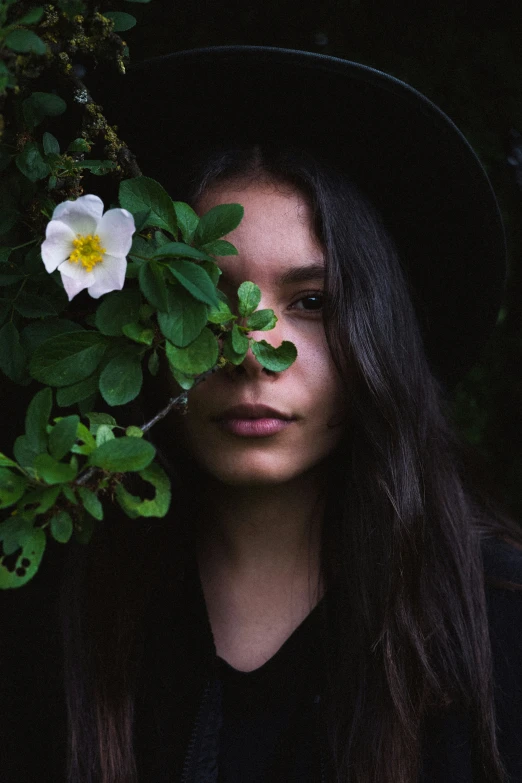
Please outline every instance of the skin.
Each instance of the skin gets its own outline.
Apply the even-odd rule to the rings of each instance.
[[[191,392],[188,414],[181,419],[186,444],[203,471],[202,489],[203,507],[198,558],[201,578],[218,654],[239,670],[250,671],[268,660],[317,603],[322,593],[319,569],[320,526],[323,510],[322,492],[326,473],[326,462],[343,433],[346,408],[342,387],[328,350],[320,308],[323,285],[324,253],[312,229],[311,209],[305,197],[291,186],[265,181],[228,183],[207,191],[196,207],[201,214],[217,204],[240,202],[246,211],[241,225],[226,238],[238,248],[238,256],[218,259],[223,272],[220,287],[232,299],[241,281],[252,280],[262,289],[260,308],[272,308],[279,319],[273,331],[253,333],[255,339],[266,339],[275,346],[288,339],[296,345],[299,355],[292,366],[279,374],[264,370],[250,352],[242,366],[219,371]],[[246,437],[228,431],[219,418],[227,408],[241,404],[265,404],[292,418],[282,430],[265,438]]]

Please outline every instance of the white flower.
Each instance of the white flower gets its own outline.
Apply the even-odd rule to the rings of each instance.
[[[59,270],[64,288],[70,300],[86,287],[93,298],[98,298],[106,293],[123,288],[127,263],[126,257],[131,247],[135,226],[133,216],[127,210],[118,208],[109,210],[103,214],[103,203],[97,195],[84,195],[73,201],[65,201],[56,207],[46,230],[46,237],[41,247],[42,260],[48,273]]]

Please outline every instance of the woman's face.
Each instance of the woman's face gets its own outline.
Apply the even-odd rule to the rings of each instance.
[[[207,191],[196,205],[200,214],[219,204],[240,202],[245,208],[244,221],[226,238],[236,246],[239,255],[218,259],[222,273],[219,286],[235,304],[238,285],[247,280],[255,282],[263,292],[259,309],[272,308],[278,319],[275,329],[267,332],[255,332],[251,335],[277,346],[284,340],[294,342],[298,352],[296,361],[285,372],[273,373],[263,369],[250,352],[242,365],[219,370],[189,393],[188,412],[181,420],[188,448],[203,469],[221,482],[236,485],[268,485],[292,480],[321,463],[337,444],[342,434],[345,410],[341,382],[332,362],[325,338],[321,309],[323,286],[324,253],[313,232],[310,207],[305,197],[291,186],[265,182],[219,185]]]

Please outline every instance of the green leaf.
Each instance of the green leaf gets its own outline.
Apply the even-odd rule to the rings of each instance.
[[[43,15],[44,11],[43,7],[35,7],[25,14],[20,18],[16,20],[16,25],[27,25],[34,24],[38,23],[41,19]]]
[[[33,293],[22,291],[17,297],[14,303],[15,310],[25,317],[30,318],[40,318],[48,316],[57,316],[57,312],[52,302],[44,296]]]
[[[60,543],[67,543],[71,538],[73,531],[73,524],[70,515],[65,511],[59,511],[50,519],[50,531],[53,538]]]
[[[206,323],[208,307],[205,303],[198,301],[183,288],[177,287],[168,291],[168,313],[158,312],[158,324],[164,336],[177,347],[184,347],[188,345],[200,334]]]
[[[55,166],[62,165],[62,159],[60,155],[54,152],[50,152],[45,154],[45,158],[48,164],[50,165],[51,169]],[[48,188],[52,190],[52,185],[51,187],[48,181]],[[45,153],[45,148],[44,151]]]
[[[233,347],[235,353],[239,354],[243,354],[247,352],[249,345],[249,340],[236,324],[233,324],[231,332],[232,347]]]
[[[211,260],[212,261],[204,261],[200,263],[201,268],[203,268],[208,274],[211,279],[213,284],[217,287],[221,275],[221,271],[215,261]],[[220,296],[221,292],[217,292],[218,297]]]
[[[63,418],[55,424],[49,436],[49,452],[54,459],[61,460],[71,450],[76,441],[79,419],[78,415],[73,415]]]
[[[25,468],[31,468],[38,453],[30,447],[27,437],[24,434],[16,439],[13,447],[13,452],[16,459],[21,466]]]
[[[232,342],[232,335],[230,331],[226,335],[223,341],[223,357],[229,362],[236,366],[241,364],[244,360],[246,355],[246,351],[241,353],[237,353],[234,349]]]
[[[18,53],[27,53],[31,52],[35,54],[42,55],[46,53],[47,47],[45,43],[33,31],[17,29],[10,32],[5,39],[5,45],[10,49]]]
[[[196,339],[189,346],[182,348],[178,348],[167,341],[166,346],[166,353],[170,365],[185,374],[194,376],[205,372],[213,367],[217,362],[219,351],[217,339],[213,333],[208,328],[204,328]]]
[[[14,207],[6,206],[0,213],[0,235],[8,233],[13,227],[16,223],[18,219],[18,213]]]
[[[117,422],[112,415],[105,413],[91,412],[86,414],[86,417],[89,421],[90,427],[90,431],[95,437],[100,426],[104,425],[108,426],[113,427],[117,426]]]
[[[11,309],[11,302],[8,300],[0,299],[0,327],[4,323]]]
[[[39,454],[34,461],[34,467],[37,473],[42,480],[51,485],[69,482],[74,480],[77,474],[76,468],[72,465],[60,462],[52,457],[48,454]]]
[[[21,153],[16,156],[15,160],[18,168],[24,176],[28,178],[31,182],[35,182],[47,176],[50,172],[50,168],[47,162],[43,159],[38,146],[35,142],[28,142],[23,149]]]
[[[141,176],[131,179],[122,181],[119,190],[119,201],[121,206],[134,214],[141,211],[150,209],[150,215],[146,225],[155,226],[167,230],[175,236],[177,232],[176,216],[173,203],[168,194],[160,184],[151,178]]]
[[[141,291],[149,302],[159,311],[168,311],[166,284],[164,273],[164,267],[155,261],[149,261],[141,266],[139,270],[139,280]]]
[[[60,146],[58,141],[50,132],[45,132],[43,135],[43,149],[46,154],[53,154],[60,155]]]
[[[148,362],[148,370],[152,376],[156,376],[159,371],[159,359],[157,351],[153,351],[150,356]]]
[[[61,488],[58,486],[52,486],[47,488],[39,487],[31,492],[27,492],[19,503],[19,507],[25,508],[29,505],[33,505],[38,502],[37,507],[32,511],[36,515],[43,514],[51,508],[55,503]]]
[[[13,81],[13,76],[8,68],[6,63],[0,61],[0,92],[3,93],[8,86],[14,86]],[[9,161],[9,154],[6,150],[2,150],[0,154],[2,161],[0,164],[0,170],[6,167],[5,162],[4,155],[7,159],[7,164]]]
[[[60,489],[67,501],[74,505],[79,505],[73,488],[66,483],[65,483],[60,486]]]
[[[96,447],[96,442],[94,437],[84,424],[80,422],[78,425],[77,430],[76,443],[72,446],[71,451],[76,454],[89,455]]]
[[[157,249],[156,245],[153,242],[135,234],[133,237],[131,249],[129,253],[129,257],[135,260],[137,264],[141,265],[144,263],[144,259],[152,258]],[[137,231],[142,229],[136,229]]]
[[[113,432],[114,427],[107,424],[103,424],[98,427],[96,434],[96,448],[107,442],[115,439],[115,436]]]
[[[96,311],[95,324],[98,329],[102,334],[110,336],[122,336],[122,329],[125,324],[133,323],[139,319],[141,302],[142,302],[140,291],[132,288],[125,290],[112,292],[105,296]]]
[[[192,241],[199,222],[199,217],[192,208],[187,203],[176,201],[173,203],[177,220],[182,236],[184,242],[190,244]]]
[[[186,375],[170,365],[170,371],[173,377],[181,388],[186,391],[191,389],[194,385],[196,379],[192,376]]]
[[[137,437],[142,438],[144,434],[143,430],[139,427],[134,425],[131,425],[126,428],[125,433],[128,437]]]
[[[227,302],[220,298],[219,307],[217,308],[211,308],[207,316],[207,320],[215,324],[226,324],[231,320],[236,318],[232,312]]]
[[[124,12],[116,12],[108,11],[101,14],[107,18],[110,19],[114,22],[113,32],[124,32],[134,27],[137,21],[135,17]]]
[[[105,340],[99,333],[92,331],[81,331],[59,335],[46,340],[40,347],[37,354],[33,356],[30,366],[30,372],[33,377],[43,383],[58,387],[71,385],[83,380],[92,374],[100,362],[106,350],[107,345]]]
[[[38,92],[33,92],[28,98],[23,101],[22,106],[24,117],[27,124],[31,127],[35,126],[41,123],[45,117],[50,116],[52,117],[62,115],[66,110],[67,106],[64,100],[58,96],[52,93]]]
[[[164,246],[165,245],[170,243],[170,239],[162,230],[157,230],[154,232],[154,236],[150,243],[153,247],[154,251]]]
[[[246,321],[245,326],[250,331],[267,331],[274,328],[278,320],[273,311],[269,309],[262,309],[264,310],[255,311]]]
[[[114,169],[118,166],[115,162],[108,160],[84,160],[76,162],[75,167],[82,169],[87,169],[92,174],[98,176],[104,175],[109,171]]]
[[[137,471],[142,470],[151,463],[155,455],[155,450],[151,443],[146,440],[124,436],[105,442],[89,455],[89,464],[100,468],[111,473],[118,472]]]
[[[17,557],[12,570],[7,568],[4,557],[0,559],[0,589],[20,587],[30,580],[38,570],[46,546],[46,535],[42,529],[33,527],[32,520],[22,517],[13,517],[0,526],[0,536],[5,554],[11,554],[21,547],[21,552]],[[6,552],[6,544],[8,540],[10,552]]]
[[[137,323],[131,323],[125,325],[122,330],[124,335],[136,343],[151,346],[154,339],[154,330],[151,328],[146,328]]]
[[[77,138],[70,143],[67,148],[67,151],[72,152],[82,153],[86,153],[90,152],[91,147],[87,141],[83,138]]]
[[[14,275],[0,274],[0,286],[3,287],[7,286],[12,285],[23,280],[24,276],[16,274]],[[8,302],[8,307],[12,306],[13,302],[12,300]],[[16,300],[14,303],[16,307]]]
[[[277,349],[264,340],[257,342],[253,340],[251,346],[252,352],[262,366],[274,372],[279,372],[288,368],[295,360],[297,356],[297,351],[295,345],[288,341],[284,341]]]
[[[0,453],[0,467],[12,467],[17,468],[18,466],[17,462],[14,461],[2,453]]]
[[[21,498],[25,491],[28,481],[25,476],[15,473],[8,469],[2,467],[0,470],[0,508],[5,508],[14,504]]]
[[[10,379],[16,383],[20,383],[24,377],[25,373],[26,353],[20,341],[20,336],[18,331],[14,324],[9,321],[0,329],[0,368]]]
[[[156,260],[170,258],[186,258],[203,261],[212,261],[211,257],[202,251],[181,242],[169,242],[154,251],[153,256]]]
[[[21,514],[12,516],[0,525],[0,540],[2,543],[2,548],[6,556],[12,555],[23,543],[26,537],[31,533],[33,526],[33,522],[30,515]]]
[[[41,453],[47,451],[48,438],[47,431],[47,427],[52,408],[52,392],[50,388],[45,388],[37,392],[32,399],[28,407],[25,418],[25,429],[28,447],[33,451],[37,453]]]
[[[107,364],[100,375],[99,386],[102,396],[107,403],[112,406],[123,405],[136,398],[141,389],[143,379],[140,356],[134,353],[124,352],[113,357]]]
[[[210,254],[216,256],[225,256],[238,255],[238,252],[234,245],[227,241],[221,239],[217,239],[204,245],[201,249]]]
[[[78,493],[85,509],[91,516],[100,521],[103,520],[104,513],[102,504],[97,494],[85,487],[81,486],[78,489]]]
[[[218,306],[219,302],[214,284],[206,271],[195,263],[180,259],[170,263],[168,268],[176,280],[194,297],[200,301],[212,306]]]
[[[135,239],[141,239],[146,242],[148,242],[141,237],[137,237],[136,234],[142,230],[146,226],[151,213],[150,209],[138,212],[133,215],[135,228]]]
[[[98,373],[95,373],[86,379],[75,384],[57,389],[56,397],[57,405],[61,407],[68,407],[87,399],[93,394],[98,391],[99,377]]]
[[[250,281],[245,281],[238,287],[238,307],[239,315],[243,317],[248,317],[255,311],[261,300],[261,291],[257,285]]]
[[[30,353],[34,352],[41,344],[47,340],[60,334],[66,334],[71,332],[84,331],[80,325],[75,322],[65,319],[51,318],[36,323],[32,323],[25,327],[21,334],[21,338],[23,345],[27,348]]]
[[[221,238],[232,231],[238,226],[242,219],[244,214],[244,210],[242,206],[238,204],[222,204],[214,207],[201,217],[194,237],[197,245],[202,246]]]
[[[153,463],[138,474],[143,480],[151,484],[156,490],[154,498],[150,499],[142,499],[130,493],[120,483],[116,488],[116,497],[120,505],[127,515],[134,519],[139,516],[146,517],[164,517],[167,513],[170,505],[171,495],[171,491],[169,478],[159,464]]]

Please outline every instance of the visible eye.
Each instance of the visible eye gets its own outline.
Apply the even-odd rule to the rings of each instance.
[[[324,296],[323,292],[311,292],[303,295],[292,304],[292,309],[304,312],[311,315],[320,313],[324,304]]]

